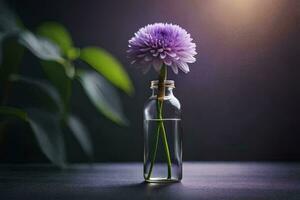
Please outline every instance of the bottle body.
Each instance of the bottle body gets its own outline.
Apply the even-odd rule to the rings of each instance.
[[[180,181],[182,178],[182,136],[181,113],[181,108],[180,103],[176,97],[173,94],[174,83],[170,85],[166,84],[165,91],[165,95],[162,99],[158,100],[157,96],[157,92],[155,87],[152,88],[153,91],[151,96],[145,105],[144,112],[144,177],[147,182],[169,182]]]

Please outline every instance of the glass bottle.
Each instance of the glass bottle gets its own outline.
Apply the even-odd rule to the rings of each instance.
[[[181,106],[179,101],[173,94],[173,90],[175,87],[174,81],[165,79],[163,88],[164,90],[164,95],[162,99],[158,100],[158,80],[154,81],[151,81],[152,94],[146,103],[144,109],[144,177],[146,182],[174,182],[182,180],[182,139],[181,116]]]

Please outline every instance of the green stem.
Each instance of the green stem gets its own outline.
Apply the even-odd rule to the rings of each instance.
[[[171,160],[168,142],[167,141],[166,131],[164,125],[162,112],[163,102],[165,94],[165,90],[164,81],[166,80],[167,74],[167,70],[165,65],[163,65],[160,72],[159,79],[158,87],[157,104],[157,118],[159,119],[159,123],[157,129],[153,155],[152,158],[148,175],[147,175],[146,179],[150,179],[156,157],[158,145],[160,129],[162,129],[162,137],[165,151],[167,159],[168,171],[168,177],[166,178],[170,179],[172,174],[171,170]]]
[[[165,150],[165,152],[167,157],[168,173],[168,177],[166,178],[170,179],[171,177],[172,172],[170,171],[172,170],[171,165],[171,161],[169,147],[167,139],[166,132],[164,125],[164,122],[162,120],[162,110],[161,108],[160,110],[160,114],[159,112],[160,118],[160,122],[162,129],[163,142]],[[161,100],[160,107],[162,108],[162,106],[163,102]]]
[[[160,122],[157,127],[156,137],[155,144],[153,148],[154,150],[150,166],[149,172],[146,178],[148,180],[150,179],[152,172],[154,164],[156,157],[158,145],[159,139],[160,126],[161,128]]]

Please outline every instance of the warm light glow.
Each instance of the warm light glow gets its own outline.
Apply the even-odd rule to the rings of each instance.
[[[213,22],[217,25],[230,26],[247,26],[251,27],[255,26],[259,26],[266,20],[272,20],[272,17],[277,14],[280,10],[281,6],[284,2],[279,0],[268,1],[254,0],[217,0],[215,1],[211,1],[206,4],[200,4],[197,6],[207,6],[207,8],[210,12],[209,14],[212,18]]]
[[[219,11],[224,13],[224,12],[228,14],[231,17],[235,17],[239,20],[247,20],[254,19],[256,14],[255,10],[260,5],[258,1],[254,0],[233,0],[229,1],[219,1],[218,9],[220,9]]]

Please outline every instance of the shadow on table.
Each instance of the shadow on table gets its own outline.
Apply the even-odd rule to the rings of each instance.
[[[143,182],[138,183],[134,184],[130,184],[121,186],[121,188],[126,189],[126,188],[129,189],[139,190],[148,191],[153,191],[168,190],[168,188],[172,188],[181,186],[182,184],[180,182],[176,183],[148,183],[143,181]]]
[[[168,196],[169,197],[173,197],[174,195],[182,190],[182,183],[154,183],[140,182],[142,183],[138,183],[125,185],[118,186],[118,190],[126,196],[130,196],[134,194],[135,198],[142,197],[149,197],[153,196],[160,197],[164,197]]]

